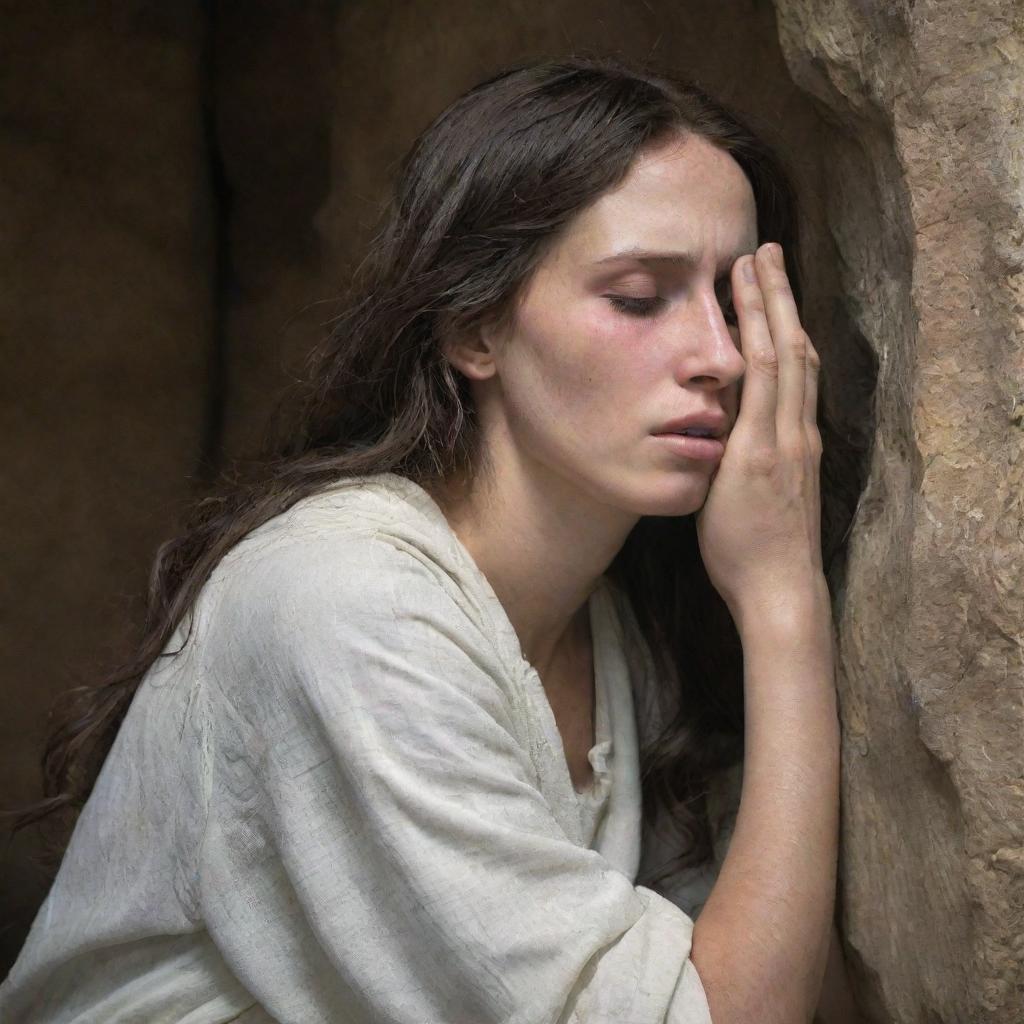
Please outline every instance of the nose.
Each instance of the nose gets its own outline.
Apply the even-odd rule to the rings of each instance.
[[[738,382],[747,367],[739,349],[739,328],[728,325],[718,298],[711,287],[702,290],[690,308],[690,318],[685,333],[687,339],[678,368],[678,382],[682,385],[697,383],[711,390],[723,390]]]

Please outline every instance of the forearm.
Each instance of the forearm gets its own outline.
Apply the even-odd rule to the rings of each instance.
[[[836,877],[839,788],[839,733],[834,682],[832,627],[827,589],[822,585],[786,601],[786,606],[748,619],[736,617],[744,652],[746,731],[743,786],[736,824],[718,879],[694,927],[691,956],[706,990],[714,1024],[804,1024],[811,1021],[819,997],[830,945]]]

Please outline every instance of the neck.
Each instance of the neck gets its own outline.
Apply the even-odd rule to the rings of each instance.
[[[560,664],[576,659],[581,648],[590,645],[586,603],[639,517],[602,504],[563,478],[555,478],[543,468],[514,461],[503,465],[500,473],[479,473],[471,484],[451,485],[433,494],[453,530],[489,582],[517,634],[525,657],[543,678]]]

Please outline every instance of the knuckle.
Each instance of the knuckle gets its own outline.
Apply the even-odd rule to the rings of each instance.
[[[803,436],[781,438],[779,442],[779,450],[785,460],[789,462],[801,462],[807,457],[807,445]]]
[[[764,315],[766,311],[764,302],[760,292],[749,292],[740,299],[742,306],[749,312]]]
[[[754,370],[763,375],[774,379],[778,377],[779,369],[778,359],[774,352],[758,352],[751,355],[751,365]]]

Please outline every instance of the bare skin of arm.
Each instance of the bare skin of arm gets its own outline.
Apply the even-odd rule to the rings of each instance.
[[[833,919],[838,822],[839,734],[832,674],[830,619],[827,598],[810,594],[790,597],[791,604],[741,627],[745,659],[746,744],[741,802],[732,838],[716,883],[694,927],[691,956],[704,985],[714,1024],[810,1022],[819,1001],[829,952]]]

